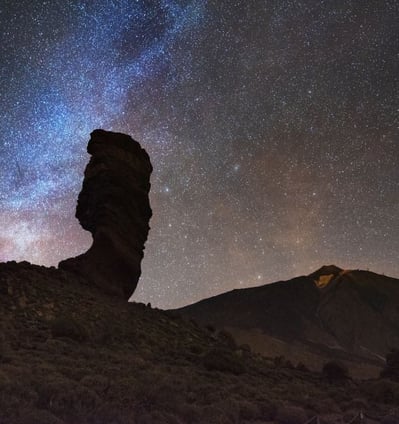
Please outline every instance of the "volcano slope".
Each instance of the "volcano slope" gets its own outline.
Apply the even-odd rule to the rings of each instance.
[[[248,344],[256,351],[268,356],[283,355],[293,361],[300,361],[310,368],[318,369],[326,360],[344,360],[354,374],[360,376],[375,376],[384,362],[385,355],[392,349],[399,347],[399,280],[376,274],[368,271],[346,270],[331,265],[324,266],[312,274],[285,281],[253,288],[234,290],[180,309],[181,313],[196,320],[204,325],[211,324],[218,328],[228,329],[239,342]]]

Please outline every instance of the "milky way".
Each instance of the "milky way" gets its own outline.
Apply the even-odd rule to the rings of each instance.
[[[83,170],[88,159],[85,149],[91,130],[99,128],[129,133],[149,151],[154,167],[151,198],[154,215],[143,264],[143,274],[134,298],[161,307],[175,307],[234,288],[257,285],[308,273],[328,262],[344,267],[369,269],[399,277],[399,89],[399,8],[396,0],[334,1],[200,1],[6,1],[0,3],[1,53],[0,84],[0,261],[15,259],[50,265],[88,249],[91,236],[82,230],[74,217],[76,198],[81,186]]]

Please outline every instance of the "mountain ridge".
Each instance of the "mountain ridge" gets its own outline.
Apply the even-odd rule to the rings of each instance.
[[[243,337],[244,332],[259,330],[267,339],[271,337],[286,343],[299,343],[314,354],[316,350],[330,351],[327,357],[336,358],[338,350],[350,362],[352,357],[374,366],[382,362],[388,350],[399,346],[399,328],[397,324],[399,317],[399,280],[368,271],[358,270],[345,270],[334,265],[328,265],[320,268],[311,274],[260,286],[233,290],[178,309],[182,313],[197,320],[202,324],[211,324],[219,328],[228,328],[231,332],[263,354],[269,354],[267,348],[259,349],[250,337]]]

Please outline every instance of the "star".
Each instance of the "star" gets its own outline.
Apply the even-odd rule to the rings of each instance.
[[[125,132],[140,142],[150,155],[154,170],[151,182],[152,219],[139,285],[133,299],[164,308],[178,307],[231,289],[291,278],[309,272],[328,262],[344,268],[363,268],[398,277],[399,225],[398,200],[399,176],[397,169],[399,153],[397,118],[398,54],[397,23],[399,15],[394,1],[295,2],[175,0],[146,1],[139,0],[50,2],[41,0],[12,2],[8,0],[1,2],[0,136],[0,260],[26,260],[48,266],[87,250],[92,237],[81,229],[73,214],[88,157],[85,148],[91,131],[97,128]]]

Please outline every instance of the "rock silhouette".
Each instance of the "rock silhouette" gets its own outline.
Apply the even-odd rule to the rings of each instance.
[[[90,231],[93,237],[93,243],[88,251],[76,257],[60,262],[59,268],[76,273],[95,285],[110,293],[129,298],[135,290],[141,273],[141,261],[143,257],[144,245],[147,239],[149,228],[149,221],[152,215],[149,201],[150,177],[152,166],[148,155],[140,144],[127,135],[97,129],[92,132],[87,149],[88,153],[92,156],[85,170],[83,185],[77,201],[76,216],[84,229]]]

